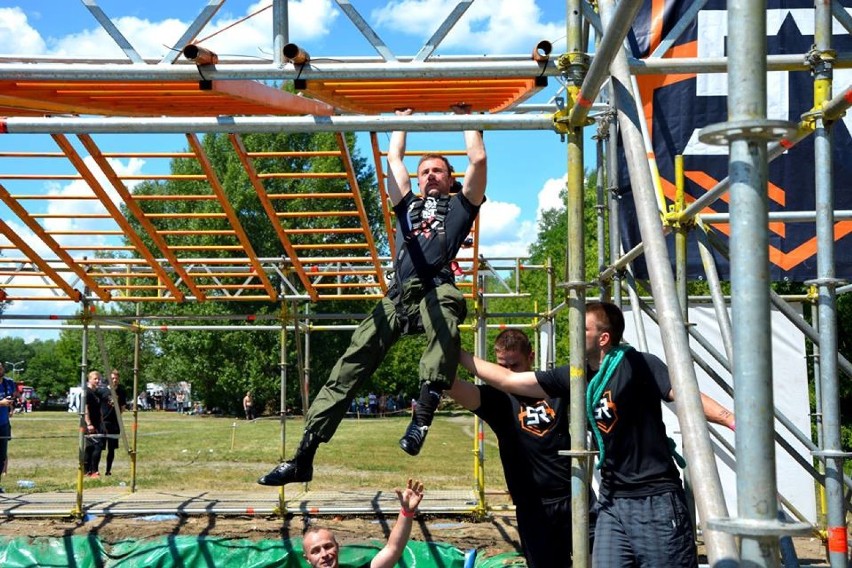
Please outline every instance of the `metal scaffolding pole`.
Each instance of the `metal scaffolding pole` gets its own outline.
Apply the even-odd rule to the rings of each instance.
[[[760,2],[749,0],[732,0],[728,4],[728,39],[740,47],[730,53],[728,83],[728,122],[707,127],[700,134],[704,143],[729,144],[729,161],[731,228],[731,256],[734,401],[737,419],[736,446],[740,456],[750,456],[737,462],[737,485],[738,519],[711,521],[711,526],[740,535],[743,566],[778,567],[779,553],[778,537],[787,533],[778,519],[778,508],[774,441],[772,371],[771,364],[772,350],[770,329],[767,180],[767,142],[787,135],[795,130],[795,124],[766,120],[766,7]]]
[[[308,116],[304,117],[254,116],[203,117],[199,118],[147,117],[128,118],[124,117],[77,118],[59,117],[44,118],[16,117],[0,119],[0,132],[23,134],[53,133],[76,134],[125,134],[138,133],[181,134],[189,132],[200,133],[261,133],[298,132],[306,133],[327,132],[356,132],[360,131],[387,132],[398,130],[413,132],[454,132],[462,130],[553,130],[551,115],[418,115],[412,116],[380,115],[376,116]]]
[[[815,175],[815,193],[817,252],[817,279],[808,283],[818,287],[817,307],[819,314],[819,348],[821,355],[818,378],[821,388],[822,421],[824,446],[815,455],[825,458],[825,486],[828,509],[827,514],[828,551],[831,568],[846,568],[848,551],[843,478],[843,463],[846,453],[842,451],[841,436],[840,397],[838,378],[836,287],[843,282],[835,277],[834,233],[834,200],[831,126],[819,112],[824,103],[831,98],[833,73],[832,68],[833,53],[831,49],[832,19],[830,0],[816,0],[815,5],[814,107],[817,111],[814,145]]]
[[[613,263],[620,257],[621,241],[620,225],[618,221],[620,214],[620,196],[618,192],[618,150],[617,145],[618,133],[614,110],[611,106],[606,118],[608,126],[606,181],[608,193],[609,215],[609,231],[610,241],[609,262]],[[622,278],[617,270],[612,276],[612,300],[620,309],[622,306]],[[613,90],[608,86],[607,90],[608,94]]]
[[[604,146],[605,140],[601,135],[601,128],[605,125],[599,124],[598,136],[596,136],[596,204],[597,258],[598,266],[601,267],[607,265],[606,234],[606,217],[605,168]],[[612,299],[612,292],[609,287],[609,283],[604,280],[599,283],[599,295],[609,301]]]
[[[717,320],[719,324],[720,334],[727,359],[730,363],[733,356],[733,345],[731,323],[726,301],[722,292],[720,279],[707,236],[702,225],[697,232],[697,244],[707,280]]]
[[[673,389],[677,394],[677,414],[683,434],[686,457],[696,482],[697,504],[701,517],[706,523],[713,519],[727,516],[721,484],[716,466],[693,365],[691,360],[686,329],[679,309],[672,271],[656,200],[655,191],[641,133],[638,126],[640,119],[635,103],[625,51],[619,51],[610,67],[618,112],[618,118],[635,198],[639,225],[648,260],[648,268],[653,284],[653,294],[658,309],[667,362],[671,373]],[[705,530],[708,555],[711,565],[721,562],[733,562],[737,557],[735,541],[731,535],[714,530]],[[613,0],[604,0],[599,3],[603,23],[606,30],[611,18],[613,7]]]
[[[273,64],[277,67],[283,65],[283,48],[289,41],[289,27],[288,0],[273,0],[272,9],[273,57]]]
[[[474,416],[474,478],[477,501],[476,509],[479,515],[484,515],[487,510],[485,487],[485,422],[478,416]],[[475,355],[482,359],[487,359],[487,300],[481,292],[477,296],[477,302],[475,308],[476,319],[475,336]],[[485,291],[485,274],[481,272],[477,275],[480,280],[477,290]],[[476,384],[482,384],[481,379],[476,378]]]
[[[642,6],[642,2],[634,1],[619,3],[614,12],[612,18],[596,48],[594,57],[577,95],[576,103],[569,116],[570,124],[574,127],[581,127],[585,125],[588,114],[593,102],[598,96],[601,87],[608,76],[609,65],[616,53],[622,49],[624,40],[629,31],[637,13]]]
[[[289,81],[300,79],[307,81],[401,79],[444,79],[451,78],[474,79],[516,78],[561,75],[554,60],[538,63],[527,55],[493,60],[482,57],[454,61],[422,62],[401,60],[393,62],[338,62],[330,57],[319,67],[308,65],[287,65],[282,67],[271,64],[235,64],[221,63],[204,70],[204,80],[256,80]],[[77,63],[38,63],[17,63],[0,63],[0,80],[35,81],[187,81],[196,82],[201,78],[195,64],[157,65],[103,63],[99,64]]]
[[[130,443],[127,441],[125,432],[125,446],[128,447],[128,452],[130,459],[130,488],[131,492],[136,492],[137,476],[138,436],[139,409],[138,406],[139,384],[141,351],[141,339],[142,329],[137,320],[137,324],[133,326],[134,340],[133,371],[133,384],[132,388],[133,398],[132,406],[133,410],[133,424]],[[141,306],[137,304],[136,309],[136,313],[137,319],[139,314]]]
[[[586,291],[584,237],[584,153],[582,128],[566,124],[567,148],[567,184],[566,207],[568,231],[566,253],[566,285],[565,300],[568,307],[570,387],[569,424],[572,486],[571,492],[573,565],[578,568],[586,568],[591,564],[588,534],[590,477],[588,467],[590,456],[586,446],[587,430],[585,407],[586,375],[585,347],[584,340]],[[583,24],[581,13],[581,0],[566,0],[566,50],[570,64],[566,69],[567,90],[571,98],[576,101],[588,67],[588,57],[584,51]]]
[[[396,61],[387,62],[377,58],[358,58],[342,56],[328,56],[321,67],[286,65],[282,67],[273,63],[253,64],[222,61],[203,72],[205,80],[247,80],[292,81],[299,78],[307,81],[399,79],[461,79],[528,78],[562,75],[555,60],[540,63],[531,59],[528,54],[490,57],[442,57],[440,61],[420,62],[411,57],[398,57]],[[23,55],[19,59],[26,62],[0,63],[0,80],[35,81],[199,81],[198,67],[190,62],[168,65],[119,63],[112,60],[96,60],[57,62],[57,58],[40,58]],[[730,64],[730,57],[700,58],[655,58],[642,60],[629,58],[630,71],[637,74],[724,73]],[[806,54],[771,55],[765,58],[769,71],[808,71],[809,67],[805,60]],[[836,59],[836,68],[852,68],[852,56],[841,52]]]
[[[279,343],[279,391],[280,401],[279,406],[280,434],[280,440],[281,460],[286,459],[286,433],[287,371],[287,320],[288,316],[286,300],[281,301],[280,314]],[[286,493],[285,486],[281,486],[279,493],[279,513],[283,514],[286,510]]]
[[[87,430],[82,427],[85,423],[84,419],[85,415],[87,388],[88,360],[88,316],[90,312],[89,308],[90,302],[83,297],[81,304],[82,323],[83,323],[81,343],[80,383],[82,391],[80,399],[79,420],[80,425],[78,441],[78,467],[76,479],[76,496],[75,507],[71,514],[78,517],[83,515],[83,479],[85,471],[85,453],[87,441]],[[88,297],[88,289],[83,293]]]

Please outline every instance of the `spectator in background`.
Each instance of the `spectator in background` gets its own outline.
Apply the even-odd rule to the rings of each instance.
[[[180,389],[175,395],[176,405],[176,409],[179,414],[184,414],[185,393]]]
[[[121,427],[120,414],[127,409],[127,397],[125,389],[120,383],[120,378],[118,369],[112,369],[110,376],[110,388],[102,392],[103,398],[101,407],[104,426],[107,436],[105,440],[107,450],[105,475],[110,477],[116,450],[119,446],[119,437],[121,433]]]
[[[243,406],[246,420],[250,421],[255,419],[255,413],[254,402],[253,397],[251,391],[248,391],[243,399]]]
[[[11,422],[10,418],[14,411],[17,386],[13,380],[5,376],[5,370],[2,364],[0,364],[0,480],[6,471],[7,461],[8,443],[11,437]],[[0,486],[0,493],[4,492]]]
[[[101,375],[100,371],[90,371],[87,376],[87,387],[85,393],[85,404],[81,426],[84,430],[86,438],[84,454],[84,467],[86,477],[96,479],[100,478],[99,467],[103,446],[105,432],[102,413],[102,394],[100,390]]]

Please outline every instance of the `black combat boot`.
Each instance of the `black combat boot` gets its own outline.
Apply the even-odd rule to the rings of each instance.
[[[441,399],[442,391],[450,387],[441,381],[425,382],[421,388],[421,392],[416,404],[412,421],[408,426],[404,435],[399,441],[400,446],[408,455],[417,456],[421,450],[436,410]]]
[[[294,482],[307,482],[312,480],[313,468],[313,461],[316,451],[321,440],[313,433],[306,431],[292,460],[282,462],[268,473],[257,480],[258,484],[269,486],[280,486]]]

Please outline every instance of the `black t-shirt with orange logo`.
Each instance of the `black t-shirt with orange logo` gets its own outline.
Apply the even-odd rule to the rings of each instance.
[[[530,498],[537,499],[571,495],[570,457],[558,455],[558,450],[570,450],[569,425],[567,414],[567,398],[550,398],[542,399],[522,397],[505,393],[486,385],[479,385],[481,403],[475,414],[483,419],[493,430],[498,440],[500,456],[509,492],[516,504]]]
[[[672,386],[666,365],[655,355],[631,350],[617,367],[596,408],[595,417],[601,432],[605,450],[605,457],[601,469],[601,495],[612,497],[638,497],[663,494],[681,487],[679,474],[669,449],[668,436],[663,422],[661,401],[666,400]],[[550,396],[568,396],[570,389],[568,367],[561,367],[552,371],[535,373],[539,383]],[[593,372],[587,368],[587,376],[592,378]]]

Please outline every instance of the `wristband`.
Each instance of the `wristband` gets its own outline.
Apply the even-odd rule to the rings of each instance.
[[[400,508],[400,513],[403,517],[408,518],[414,518],[416,514],[416,511],[407,512],[404,508]]]

